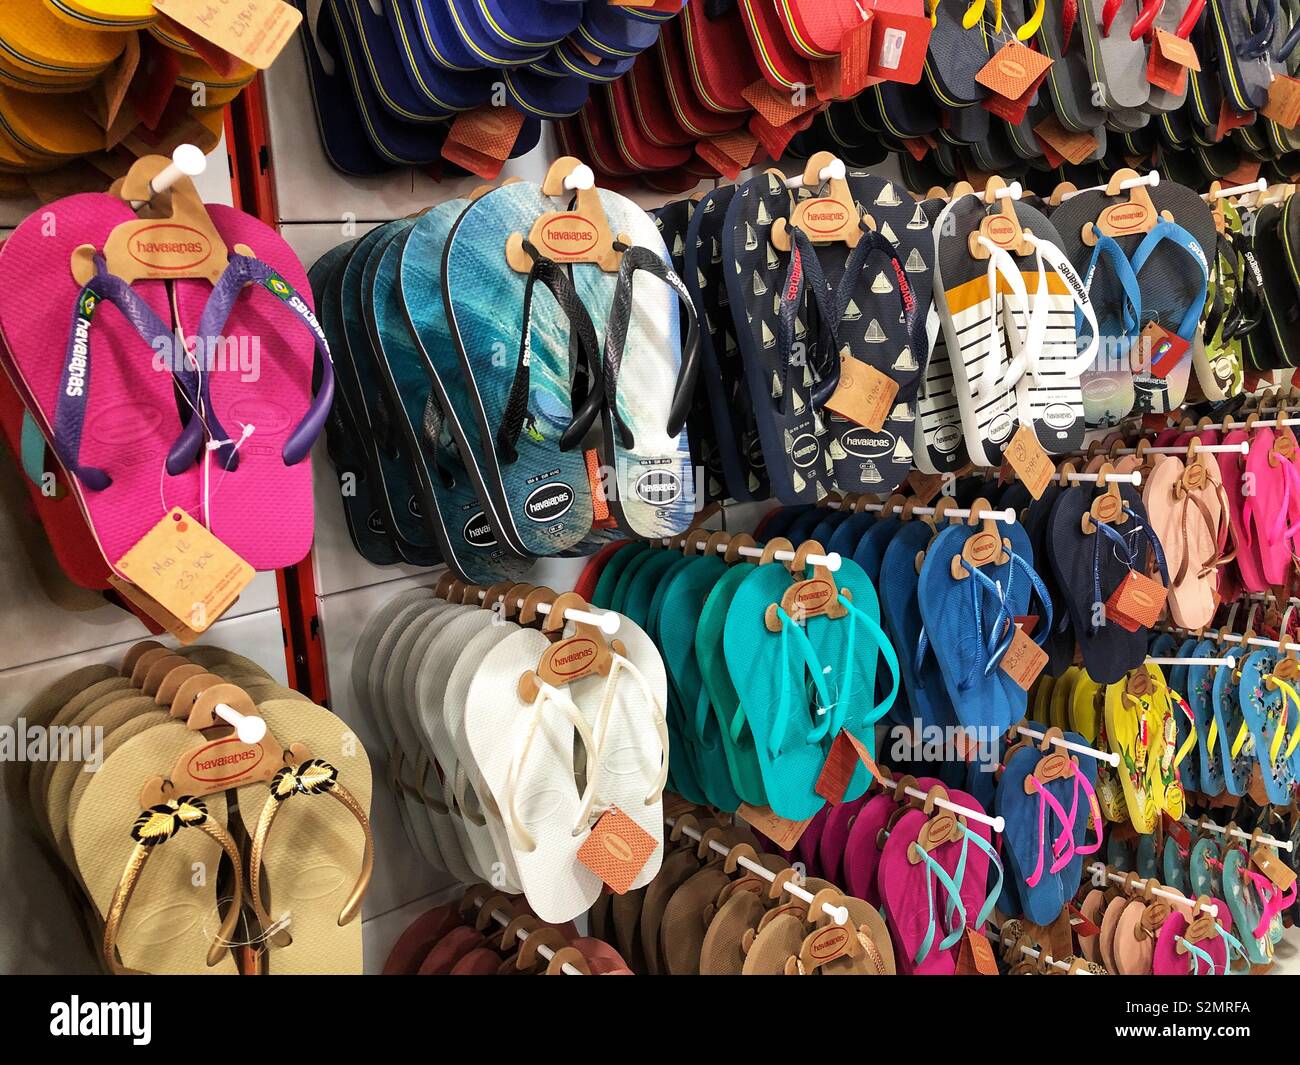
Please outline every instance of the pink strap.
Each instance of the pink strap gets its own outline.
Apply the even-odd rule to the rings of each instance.
[[[1074,854],[1073,841],[1073,820],[1066,813],[1063,807],[1048,790],[1035,779],[1031,777],[1036,791],[1039,797],[1038,824],[1039,847],[1036,865],[1033,873],[1025,879],[1027,886],[1034,887],[1042,879],[1045,847],[1046,810],[1049,805],[1066,829],[1057,839],[1057,845],[1065,838],[1070,842],[1063,855],[1059,853],[1048,870],[1049,874],[1055,874],[1070,861]]]
[[[1252,934],[1258,940],[1265,936],[1272,921],[1281,911],[1294,903],[1296,899],[1296,887],[1295,883],[1286,893],[1280,891],[1277,885],[1262,874],[1243,865],[1240,870],[1245,873],[1255,886],[1264,904],[1260,920]]]

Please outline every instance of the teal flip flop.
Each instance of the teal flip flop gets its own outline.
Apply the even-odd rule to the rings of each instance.
[[[602,569],[590,601],[592,605],[602,609],[611,609],[616,586],[622,575],[633,559],[651,550],[650,545],[643,542],[631,542],[613,555]]]

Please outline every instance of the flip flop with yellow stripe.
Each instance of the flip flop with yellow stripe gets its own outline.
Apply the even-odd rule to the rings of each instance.
[[[45,5],[57,16],[72,24],[91,28],[109,30],[128,30],[145,28],[157,21],[158,16],[151,0],[44,0]]]
[[[42,0],[6,0],[0,10],[0,55],[12,65],[38,75],[88,74],[101,72],[118,58],[125,46],[125,36],[118,33],[106,33],[78,26],[58,17]]]
[[[203,85],[206,106],[215,107],[231,102],[255,77],[258,71],[250,65],[241,62],[230,75],[222,75],[199,56],[182,55],[179,63],[176,86],[191,95],[197,85]]]
[[[105,133],[88,115],[87,101],[81,94],[56,96],[25,93],[0,87],[0,130],[23,154],[32,156],[37,160],[44,158],[60,159],[90,154],[105,148]]]

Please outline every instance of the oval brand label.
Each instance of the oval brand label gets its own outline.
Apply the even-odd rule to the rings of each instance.
[[[377,509],[371,512],[367,519],[367,526],[370,531],[378,535],[385,535],[387,531],[385,522]]]
[[[571,509],[574,501],[574,491],[570,486],[562,482],[550,482],[535,489],[525,500],[524,509],[526,516],[531,520],[538,523],[545,523],[561,517]]]
[[[1005,413],[1000,413],[990,422],[988,430],[989,438],[995,442],[1002,442],[1010,436],[1015,424],[1011,417]]]
[[[816,933],[809,944],[809,955],[813,961],[821,962],[832,960],[841,954],[847,942],[848,933],[843,927],[836,925],[831,925]]]
[[[212,246],[206,235],[194,228],[174,223],[160,223],[143,227],[130,235],[127,245],[128,254],[137,262],[150,269],[175,273],[194,269],[204,263],[212,254]]]
[[[290,424],[289,412],[282,406],[260,397],[255,399],[245,398],[239,399],[228,408],[230,419],[235,422],[253,426],[255,430],[265,433],[277,432]]]
[[[876,432],[860,427],[854,427],[843,433],[840,438],[841,445],[848,454],[861,458],[873,458],[891,453],[895,443],[894,434],[887,432]]]
[[[1115,396],[1119,388],[1119,380],[1109,377],[1097,377],[1084,383],[1081,390],[1085,398],[1099,402],[1106,401]]]
[[[828,198],[819,198],[807,201],[803,207],[802,218],[803,228],[814,234],[827,234],[836,232],[845,227],[849,220],[849,213],[845,206],[836,200]]]
[[[1113,523],[1120,513],[1122,506],[1122,501],[1119,496],[1106,493],[1096,499],[1090,509],[1093,517],[1108,524]]]
[[[1013,59],[1004,57],[998,65],[998,69],[1003,75],[1009,79],[1019,79],[1025,77],[1028,72],[1024,66]]]
[[[603,835],[601,840],[602,844],[609,854],[618,862],[627,863],[632,860],[634,853],[632,846],[621,836],[613,832],[608,832]]]
[[[464,540],[468,545],[479,548],[489,548],[497,545],[497,541],[492,527],[484,512],[480,511],[471,518],[465,525],[463,531]]]
[[[1051,428],[1061,430],[1068,428],[1075,420],[1074,412],[1068,404],[1062,403],[1051,403],[1043,410],[1043,420]]]
[[[810,466],[817,458],[820,451],[820,446],[814,436],[809,433],[802,433],[794,439],[791,446],[791,457],[796,466],[803,468]]]
[[[548,654],[548,663],[550,671],[558,677],[567,679],[577,676],[589,667],[595,659],[599,649],[595,641],[587,637],[575,637],[552,646]]]
[[[681,480],[675,472],[666,469],[648,471],[640,476],[634,484],[634,493],[644,502],[653,506],[663,507],[671,504],[681,497]]]
[[[545,221],[541,228],[540,238],[543,245],[548,251],[561,258],[570,258],[582,255],[594,248],[599,240],[599,234],[595,225],[583,216],[573,213],[557,215]]]
[[[968,561],[973,565],[979,567],[985,565],[994,559],[998,553],[1000,540],[997,535],[987,532],[980,532],[968,540],[964,554]]]
[[[1013,220],[1001,215],[988,218],[986,226],[986,234],[989,239],[1000,246],[1006,246],[1015,241],[1019,233],[1019,227]]]
[[[125,403],[116,405],[95,416],[89,428],[89,435],[102,444],[125,444],[137,441],[142,441],[152,433],[163,419],[161,412],[155,407],[144,404]]]
[[[1098,220],[1099,224],[1105,227],[1118,232],[1132,232],[1142,226],[1146,220],[1148,215],[1147,209],[1143,205],[1128,203],[1122,203],[1105,209]]]
[[[954,451],[962,439],[960,428],[956,425],[943,425],[934,434],[932,441],[933,446],[942,453],[949,454]]]
[[[936,812],[927,823],[927,836],[931,846],[926,849],[950,839],[956,829],[956,818],[949,812]]]
[[[794,592],[794,602],[796,607],[806,614],[816,614],[822,611],[835,594],[835,588],[830,582],[819,578],[815,578],[802,583]]]
[[[1041,760],[1036,774],[1041,780],[1048,781],[1057,779],[1068,775],[1068,760],[1064,755],[1053,754],[1045,757]]]
[[[264,756],[262,748],[250,746],[231,736],[203,746],[191,755],[186,766],[187,771],[195,780],[207,783],[223,783],[245,777],[260,763]]]

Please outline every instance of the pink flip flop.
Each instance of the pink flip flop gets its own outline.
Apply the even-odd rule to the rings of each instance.
[[[898,805],[889,794],[882,794],[870,798],[853,821],[845,844],[842,865],[845,886],[854,897],[860,898],[879,909],[881,905],[878,877],[881,850],[879,845],[880,835],[885,829],[892,814],[898,809]]]
[[[214,440],[204,521],[216,536],[257,569],[275,569],[295,564],[307,554],[313,538],[313,503],[310,447],[324,426],[333,395],[333,372],[325,336],[316,320],[307,276],[293,250],[274,230],[239,210],[212,204],[208,209],[213,224],[230,251],[229,265],[215,287],[203,279],[173,282],[177,321],[187,339],[195,336],[215,367],[202,377],[210,432],[217,424],[228,437]],[[254,259],[235,251],[241,244],[252,250]],[[313,375],[318,365],[320,385],[313,395]],[[232,368],[230,352],[239,353]]]
[[[845,884],[844,869],[845,854],[850,832],[856,818],[868,801],[868,797],[864,795],[857,799],[834,806],[829,809],[818,847],[818,861],[821,876],[837,884]]]
[[[1227,945],[1222,935],[1215,935],[1196,944],[1187,944],[1192,949],[1180,954],[1178,950],[1180,938],[1185,937],[1189,922],[1182,912],[1175,910],[1170,914],[1161,927],[1156,943],[1151,965],[1153,974],[1162,976],[1185,975],[1227,975]],[[1219,902],[1220,913],[1226,911],[1226,904]]]
[[[382,971],[383,975],[415,975],[435,944],[453,929],[461,926],[464,922],[457,905],[447,904],[430,910],[418,918],[403,932],[394,945]]]
[[[1246,471],[1246,462],[1240,454],[1218,453],[1216,457],[1219,464],[1222,483],[1229,502],[1231,523],[1237,534],[1238,547],[1236,565],[1243,589],[1248,592],[1262,592],[1268,590],[1269,584],[1263,573],[1262,554],[1264,550],[1262,530],[1255,520],[1257,496],[1247,497],[1244,493],[1244,475]],[[1239,444],[1252,438],[1244,429],[1235,429],[1223,435],[1223,444]]]
[[[51,203],[22,222],[0,250],[0,328],[9,351],[6,370],[36,423],[71,479],[70,485],[101,554],[110,564],[120,560],[174,505],[198,515],[200,483],[194,460],[202,443],[202,426],[194,419],[183,425],[172,383],[179,380],[187,394],[197,394],[197,376],[156,366],[156,352],[172,337],[166,285],[159,281],[142,281],[131,287],[101,268],[85,287],[71,273],[72,253],[83,244],[101,251],[114,228],[137,217],[126,203],[106,194],[78,194]]]
[[[1300,472],[1286,455],[1275,450],[1282,436],[1269,428],[1255,429],[1245,467],[1246,475],[1254,481],[1254,495],[1245,498],[1244,511],[1257,536],[1257,547],[1263,579],[1270,585],[1280,585],[1287,579],[1300,535]],[[1294,453],[1294,437],[1290,441]]]

